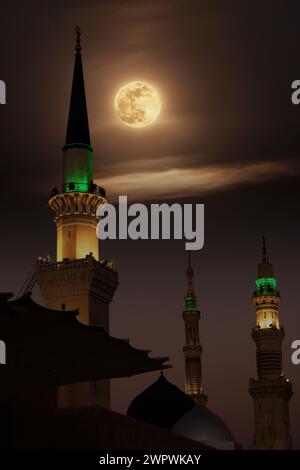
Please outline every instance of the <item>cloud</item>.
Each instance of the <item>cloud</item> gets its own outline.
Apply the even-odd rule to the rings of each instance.
[[[110,201],[116,201],[119,195],[126,195],[132,200],[147,200],[163,198],[184,197],[194,197],[213,192],[236,187],[240,185],[250,184],[254,184],[284,176],[290,176],[300,171],[300,165],[292,162],[269,161],[245,165],[231,164],[233,165],[219,165],[194,168],[175,168],[162,171],[138,172],[129,172],[100,179],[96,179],[97,184],[107,189]]]

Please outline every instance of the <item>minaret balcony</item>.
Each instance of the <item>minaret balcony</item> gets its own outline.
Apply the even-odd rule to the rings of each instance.
[[[82,183],[70,182],[65,184],[57,186],[53,188],[50,194],[50,197],[56,196],[57,194],[72,193],[80,192],[96,194],[104,198],[106,197],[106,193],[104,189],[101,187],[93,183]]]
[[[56,214],[55,221],[58,221],[61,217],[68,216],[90,216],[96,221],[98,218],[96,214],[98,206],[107,202],[105,196],[105,190],[102,188],[94,184],[74,183],[70,183],[55,187],[52,191],[49,200],[49,204]]]
[[[269,398],[269,399],[276,398],[281,398],[285,399],[289,401],[293,394],[292,385],[289,379],[288,379],[283,376],[273,378],[268,378],[266,377],[259,379],[250,378],[249,383],[249,392],[252,398],[258,398],[262,399]]]

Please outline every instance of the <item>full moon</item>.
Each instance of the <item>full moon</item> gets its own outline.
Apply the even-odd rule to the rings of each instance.
[[[127,125],[133,127],[146,127],[155,121],[159,115],[161,110],[161,99],[156,89],[151,85],[147,83],[139,81],[134,81],[125,85],[120,89],[115,98],[114,106],[117,116]]]

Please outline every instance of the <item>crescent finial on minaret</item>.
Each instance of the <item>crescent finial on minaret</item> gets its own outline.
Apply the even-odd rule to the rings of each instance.
[[[75,50],[78,55],[81,53],[81,30],[79,26],[76,26],[75,30],[76,32],[76,45]]]

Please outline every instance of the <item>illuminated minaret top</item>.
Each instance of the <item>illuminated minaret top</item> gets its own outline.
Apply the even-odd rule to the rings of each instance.
[[[81,52],[81,31],[79,27],[76,27],[76,37],[75,60],[71,96],[65,146],[65,149],[75,145],[83,146],[91,150],[89,126],[85,92],[83,70]]]
[[[94,166],[93,161],[93,149],[91,145],[85,92],[81,50],[81,32],[79,27],[76,27],[76,36],[75,60],[65,144],[63,148],[63,171],[62,184],[52,189],[49,205],[54,210],[57,229],[57,262],[67,258],[71,260],[83,258],[90,254],[99,261],[99,253],[98,249],[99,241],[96,234],[97,217],[96,212],[98,206],[106,202],[104,189],[94,184],[93,179]]]
[[[256,325],[260,328],[269,328],[274,327],[279,329],[279,313],[278,308],[281,298],[278,290],[277,289],[277,281],[274,275],[273,266],[270,261],[267,253],[265,237],[263,235],[262,240],[262,259],[258,266],[258,276],[256,280],[256,290],[253,297],[253,301],[256,306]],[[268,308],[266,306],[266,301],[271,300],[272,307]]]
[[[185,333],[186,343],[183,348],[183,352],[185,357],[185,392],[192,397],[196,404],[206,404],[207,400],[207,396],[204,394],[202,384],[202,371],[201,364],[202,348],[199,337],[199,325],[200,313],[197,307],[197,297],[195,296],[193,284],[193,269],[191,263],[191,256],[189,251],[188,258],[188,264],[186,273],[188,281],[187,292],[185,298],[185,309],[183,312],[183,317],[185,324]]]
[[[256,281],[256,289],[253,295],[252,300],[256,310],[256,325],[252,331],[252,338],[256,345],[257,379],[251,378],[249,384],[249,392],[254,401],[255,427],[255,449],[291,449],[291,440],[289,420],[289,408],[288,404],[293,392],[290,381],[284,377],[282,366],[282,342],[284,338],[284,330],[279,321],[279,306],[281,299],[277,286],[277,281],[274,275],[273,267],[269,259],[267,252],[265,239],[263,236],[262,251],[262,259],[258,266],[258,275]]]

